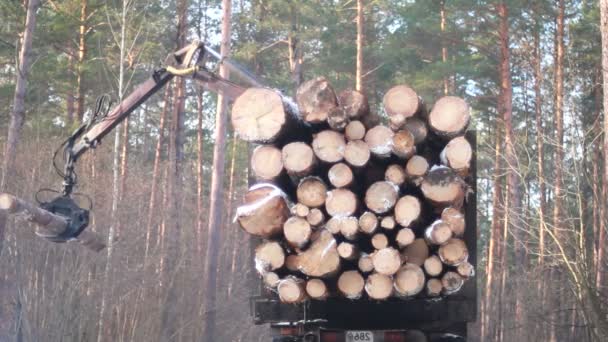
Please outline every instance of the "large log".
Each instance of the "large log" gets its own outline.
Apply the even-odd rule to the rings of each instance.
[[[409,159],[406,165],[405,170],[406,177],[409,181],[418,186],[422,182],[423,178],[427,173],[429,169],[429,163],[425,158],[421,156],[415,155]]]
[[[344,163],[337,163],[330,168],[328,172],[328,177],[329,181],[335,188],[339,188],[348,187],[352,184],[354,179],[354,175],[350,167]]]
[[[278,178],[284,170],[281,150],[274,146],[270,145],[261,145],[254,149],[251,159],[251,167],[256,178],[265,181],[272,181]]]
[[[378,273],[373,273],[367,277],[365,285],[365,290],[369,297],[376,300],[382,300],[386,299],[392,295],[393,291],[393,279],[389,276]]]
[[[446,96],[438,100],[433,107],[430,114],[429,113],[428,121],[430,128],[438,135],[445,138],[452,138],[463,133],[466,129],[470,120],[470,109],[467,103],[462,98],[451,96]]]
[[[361,168],[367,165],[370,160],[371,153],[369,147],[364,141],[360,140],[353,140],[348,142],[345,148],[344,154],[344,158],[347,163],[357,169]]]
[[[360,119],[369,115],[369,110],[370,110],[367,98],[364,94],[355,90],[343,90],[339,95],[339,102],[347,116],[352,120]]]
[[[468,250],[464,241],[460,239],[453,238],[439,248],[438,254],[444,264],[451,266],[456,266],[468,260]]]
[[[302,203],[310,208],[317,208],[322,206],[325,202],[327,198],[327,187],[321,179],[313,176],[309,176],[301,180],[297,188],[296,194],[298,202]]]
[[[440,220],[435,220],[430,226],[426,228],[424,237],[427,242],[432,245],[442,245],[446,243],[453,236],[453,232],[448,224]]]
[[[294,276],[289,276],[284,279],[280,280],[277,286],[277,290],[279,297],[282,302],[291,304],[300,303],[306,300],[307,298],[305,287],[305,281]]]
[[[345,129],[345,133],[344,133],[347,140],[351,141],[356,140],[360,140],[364,139],[366,131],[365,125],[360,121],[356,120],[355,120],[353,121],[352,121],[347,125]]]
[[[310,239],[312,232],[311,226],[306,219],[297,216],[293,216],[287,220],[284,224],[283,229],[284,236],[289,245],[295,248],[300,249],[304,248],[308,243]]]
[[[65,233],[68,228],[68,220],[62,216],[54,214],[9,194],[3,193],[0,196],[0,209],[12,215],[19,215],[28,221],[37,225],[36,234],[42,237],[55,238],[60,236]],[[105,248],[106,246],[101,237],[95,233],[84,229],[75,240],[84,246],[94,251],[98,252]]]
[[[386,275],[392,275],[396,273],[399,269],[401,265],[401,257],[398,250],[391,247],[387,247],[376,251],[373,253],[372,258],[374,269],[377,272]]]
[[[330,216],[336,216],[345,217],[353,215],[357,211],[358,205],[358,200],[356,195],[351,191],[347,189],[342,188],[338,189],[335,189],[328,192],[325,202],[325,208],[327,212]]]
[[[378,125],[368,130],[365,136],[365,141],[367,144],[371,153],[376,156],[380,158],[386,158],[390,157],[392,150],[393,144],[393,140],[394,132],[386,126]]]
[[[367,190],[365,194],[365,204],[369,209],[378,214],[383,214],[389,212],[394,207],[397,200],[398,192],[398,187],[390,182],[380,181],[371,185]]]
[[[318,159],[326,163],[330,163],[331,164],[339,162],[344,158],[346,143],[343,134],[330,130],[324,130],[314,136],[312,144],[313,150]]]
[[[440,154],[440,159],[443,165],[445,165],[455,170],[460,176],[467,177],[473,154],[472,147],[468,141],[463,135],[450,140]]]
[[[296,94],[296,99],[301,116],[307,123],[317,124],[326,122],[330,111],[331,111],[338,107],[338,102],[337,97],[333,89],[327,80],[322,77],[317,77],[317,78],[307,81],[300,85]]]
[[[425,278],[424,274],[422,270],[419,266],[415,264],[407,263],[402,266],[396,273],[394,277],[394,284],[395,292],[398,296],[403,297],[409,297],[414,296],[419,293],[424,289],[425,283]]]
[[[259,245],[255,250],[255,256],[254,260],[256,269],[262,275],[270,271],[276,270],[282,267],[285,263],[285,253],[282,247],[278,242],[274,241],[266,241]]]
[[[392,126],[396,129],[400,129],[405,123],[408,118],[412,117],[421,110],[422,106],[421,101],[417,94],[413,89],[406,85],[398,85],[388,90],[383,99],[383,104]]]
[[[413,156],[416,152],[415,138],[408,130],[404,129],[396,132],[393,137],[392,150],[393,154],[398,157],[402,159],[408,159]]]
[[[394,213],[396,222],[400,225],[404,227],[409,227],[415,222],[419,219],[421,212],[421,205],[419,199],[411,195],[407,195],[400,198],[396,203]]]
[[[357,271],[346,271],[342,273],[338,279],[337,286],[339,291],[347,298],[352,299],[356,299],[360,298],[365,286],[365,281],[362,275]]]
[[[282,164],[289,175],[296,178],[306,176],[312,173],[317,162],[315,155],[312,149],[308,144],[301,142],[293,142],[284,146],[282,150]]]
[[[441,209],[450,206],[458,209],[462,207],[466,192],[466,183],[450,168],[443,166],[435,166],[424,178],[420,186],[420,188],[426,199],[435,206]]]
[[[313,278],[308,280],[306,284],[306,291],[309,297],[316,300],[325,300],[329,296],[329,292],[327,287],[324,281],[320,279]]]
[[[312,236],[312,242],[309,248],[297,255],[294,261],[298,269],[304,274],[313,277],[318,277],[323,278],[328,277],[334,274],[339,270],[340,264],[340,258],[337,249],[337,244],[335,239],[329,231],[325,230],[321,230]]]
[[[262,183],[251,187],[244,197],[244,204],[237,208],[236,216],[239,224],[244,230],[250,234],[266,238],[282,234],[283,225],[288,218],[290,213],[289,207],[284,193],[274,185]]]

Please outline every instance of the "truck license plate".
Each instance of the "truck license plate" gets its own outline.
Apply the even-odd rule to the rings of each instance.
[[[346,342],[372,342],[374,341],[374,337],[372,332],[370,331],[347,331],[346,336]]]

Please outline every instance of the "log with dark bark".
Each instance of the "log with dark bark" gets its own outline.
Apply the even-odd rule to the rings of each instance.
[[[464,283],[464,278],[457,273],[452,271],[447,271],[443,276],[441,280],[443,288],[443,294],[448,295],[453,294],[459,291]]]
[[[344,163],[337,163],[330,168],[328,172],[328,178],[330,182],[335,188],[339,188],[348,187],[352,184],[354,179],[354,175],[350,167]]]
[[[420,185],[422,181],[424,176],[428,173],[429,167],[429,163],[424,157],[416,155],[410,158],[407,163],[405,169],[406,178],[411,182],[416,185]]]
[[[389,182],[383,181],[379,181],[371,185],[367,190],[365,194],[365,204],[370,210],[378,214],[383,214],[389,212],[394,207],[397,200],[398,192],[397,186]]]
[[[278,242],[274,241],[266,241],[259,245],[255,250],[255,265],[258,272],[262,274],[279,269],[285,264],[285,252],[282,246]]]
[[[422,106],[420,99],[415,91],[406,85],[398,85],[388,90],[383,99],[383,104],[392,126],[397,130],[403,126],[408,118],[412,117],[421,110]]]
[[[440,275],[443,271],[443,264],[441,260],[438,256],[434,255],[432,255],[425,260],[423,265],[424,269],[429,276],[434,277]]]
[[[452,207],[448,207],[443,210],[441,214],[441,220],[449,225],[455,237],[460,237],[464,234],[466,225],[465,220],[464,214],[458,210]]]
[[[371,299],[379,300],[383,300],[388,298],[392,295],[393,291],[393,279],[389,276],[378,273],[373,273],[367,277],[365,285],[365,290],[368,295]]]
[[[304,274],[313,277],[325,278],[333,275],[340,269],[340,258],[337,249],[337,244],[335,239],[329,231],[325,230],[321,230],[313,234],[311,246],[309,248],[297,255],[294,261],[298,269]]]
[[[437,220],[430,225],[430,226],[426,228],[424,236],[427,242],[432,245],[442,245],[446,243],[453,236],[453,232],[448,224],[440,220]]]
[[[407,195],[400,198],[396,203],[394,213],[396,222],[400,225],[404,227],[409,227],[415,222],[419,219],[421,212],[421,204],[419,200],[415,196]]]
[[[425,278],[424,274],[422,270],[419,266],[415,264],[407,263],[400,268],[394,277],[394,284],[395,292],[398,296],[403,297],[409,297],[414,296],[421,292],[424,288],[425,284]]]
[[[330,110],[331,111],[338,107],[338,101],[335,92],[327,80],[323,77],[320,77],[307,81],[300,85],[296,94],[296,98],[300,114],[304,120],[309,123],[316,124],[322,123],[327,121]]]
[[[244,198],[244,204],[239,207],[236,212],[237,220],[243,229],[250,234],[266,238],[282,234],[283,223],[288,219],[290,211],[287,203],[286,196],[280,189],[273,185],[269,184],[257,184],[249,189]]]
[[[458,274],[464,278],[465,279],[467,279],[471,277],[475,274],[474,266],[467,261],[465,261],[458,265],[456,269]]]
[[[272,181],[278,178],[284,170],[281,150],[272,145],[261,145],[254,149],[251,159],[251,166],[254,174],[257,179],[265,181]]]
[[[329,291],[324,281],[320,279],[313,278],[308,280],[306,284],[306,291],[309,297],[316,300],[325,300],[329,295]]]
[[[358,200],[356,195],[351,191],[347,189],[342,188],[338,189],[335,189],[328,192],[325,203],[325,208],[327,212],[330,216],[337,216],[344,217],[353,215],[357,211],[358,205]]]
[[[359,255],[359,250],[357,246],[352,243],[346,242],[341,242],[338,246],[338,253],[343,259],[348,260],[353,260],[358,259]]]
[[[440,157],[442,164],[454,169],[459,175],[463,177],[467,176],[471,162],[473,153],[472,148],[470,144],[464,136],[460,136],[450,140],[441,153]]]
[[[305,178],[301,180],[297,188],[296,194],[298,202],[303,204],[310,208],[316,208],[320,207],[325,203],[327,195],[327,187],[323,181],[317,177],[311,176]]]
[[[392,153],[399,158],[404,159],[408,159],[413,156],[416,152],[415,138],[411,132],[405,129],[395,132],[392,141]]]
[[[431,129],[438,135],[445,138],[452,138],[463,133],[466,129],[470,120],[470,109],[467,103],[462,98],[451,96],[447,96],[438,100],[433,107],[428,118],[428,123]]]
[[[344,131],[350,121],[349,117],[346,114],[341,107],[336,107],[329,111],[327,121],[330,128],[336,131],[340,131],[340,132]]]
[[[438,167],[434,167],[424,178],[420,186],[420,188],[426,199],[432,204],[438,208],[443,208],[451,206],[457,209],[462,207],[466,191],[466,183],[451,169],[447,167],[442,166]]]
[[[370,235],[374,233],[377,229],[378,227],[378,220],[377,216],[373,213],[369,211],[365,211],[359,218],[359,229],[364,233]]]
[[[460,239],[453,238],[439,248],[438,254],[444,264],[451,266],[456,266],[468,260],[468,250],[464,241]]]
[[[378,250],[372,254],[372,258],[374,269],[377,272],[386,275],[392,275],[396,273],[399,269],[401,265],[401,256],[399,253],[399,251],[391,247],[387,247],[382,249]]]
[[[311,226],[316,227],[321,226],[324,222],[325,218],[323,213],[320,209],[316,208],[312,208],[314,209],[311,209],[306,217],[306,219],[309,223]]]
[[[393,144],[393,140],[394,132],[387,127],[382,125],[378,125],[370,129],[366,132],[365,139],[371,153],[379,158],[386,158],[390,157],[392,150]]]
[[[305,287],[306,282],[299,278],[293,276],[289,276],[284,279],[280,280],[277,286],[277,290],[279,297],[282,302],[291,304],[300,303],[306,300],[307,298]]]
[[[293,216],[288,219],[284,224],[283,229],[283,234],[285,238],[289,245],[297,249],[301,249],[307,245],[310,240],[311,235],[312,231],[311,227],[307,220],[301,217]]]
[[[426,124],[423,120],[416,118],[409,118],[406,122],[404,128],[408,130],[414,137],[415,144],[418,145],[425,141],[428,134],[428,129]]]
[[[346,114],[351,120],[356,120],[368,116],[370,110],[367,98],[364,94],[358,91],[354,90],[344,90],[339,95],[339,101],[340,105],[343,109]]]
[[[355,168],[361,168],[367,165],[370,159],[371,154],[370,150],[368,146],[364,141],[360,140],[352,140],[347,143],[345,149],[344,154],[344,158],[347,163]]]
[[[388,166],[385,172],[385,180],[390,182],[398,186],[400,186],[405,182],[406,178],[406,176],[404,168],[399,165],[395,164],[393,164]]]
[[[429,248],[427,244],[423,238],[416,239],[410,244],[405,247],[402,252],[402,256],[404,261],[408,263],[412,263],[417,265],[422,266],[429,255]]]
[[[360,298],[364,289],[365,284],[365,280],[361,274],[357,271],[352,270],[343,272],[339,277],[337,283],[338,290],[347,298],[352,299],[356,299]]]
[[[366,131],[365,125],[360,121],[358,120],[354,120],[349,123],[346,127],[344,132],[346,139],[350,141],[355,140],[360,140],[364,139]]]
[[[335,163],[339,162],[343,159],[346,146],[346,143],[343,134],[330,130],[324,130],[314,136],[312,144],[313,150],[318,159],[326,163]]]
[[[301,142],[293,142],[284,146],[282,150],[282,162],[283,166],[289,175],[297,178],[309,175],[312,173],[317,162],[315,155],[312,149],[308,144]],[[263,164],[266,161],[262,160]]]

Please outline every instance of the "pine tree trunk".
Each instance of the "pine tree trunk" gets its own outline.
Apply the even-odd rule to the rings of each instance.
[[[356,19],[357,27],[357,40],[356,44],[357,48],[356,63],[356,85],[355,89],[361,92],[363,88],[363,50],[365,38],[364,27],[364,7],[363,0],[357,0],[357,15]]]
[[[216,303],[215,298],[217,273],[216,275],[218,255],[220,246],[220,229],[222,224],[224,163],[225,159],[226,119],[227,100],[220,91],[218,95],[216,117],[214,155],[213,158],[213,170],[211,182],[208,234],[208,242],[207,255],[205,259],[205,284],[204,288],[206,292],[205,311],[207,314],[205,321],[204,337],[205,342],[214,340],[216,320]],[[231,22],[231,0],[222,0],[222,6],[223,12],[220,53],[223,58],[229,56],[230,52]],[[223,65],[220,68],[220,77],[229,78],[228,68]]]
[[[197,249],[198,255],[201,255],[203,248],[203,175],[203,151],[204,147],[203,126],[203,94],[201,89],[197,94],[196,100],[197,102],[197,159],[196,166],[197,188],[197,204],[196,223]]]
[[[606,115],[608,104],[608,77],[608,0],[600,0],[601,16],[602,53],[602,65],[603,87],[604,91],[603,96],[604,120],[604,138],[603,142],[604,146],[604,168],[602,184],[603,184],[601,209],[600,214],[600,232],[598,244],[599,248],[597,261],[598,267],[597,276],[597,288],[601,291],[605,291],[605,275],[606,235],[606,231],[608,228],[608,209],[606,209],[608,199],[608,115]]]
[[[440,27],[442,38],[445,34],[446,28],[446,19],[445,4],[445,0],[440,0]],[[447,63],[448,57],[447,43],[445,39],[442,39],[441,47],[442,53],[442,61],[445,65]],[[443,80],[443,88],[444,95],[448,96],[450,83],[449,81],[449,77],[446,75]]]
[[[80,0],[81,8],[78,41],[78,49],[77,72],[76,104],[76,113],[78,117],[78,121],[82,122],[84,114],[84,87],[83,83],[84,75],[84,63],[87,53],[86,37],[88,33],[89,27],[87,26],[88,14],[88,0]]]
[[[73,89],[68,85],[66,96],[66,119],[69,127],[73,124],[74,120],[75,112],[75,107]],[[68,40],[67,45],[67,76],[69,80],[69,84],[71,85],[72,79],[74,72],[74,53],[71,40]]]

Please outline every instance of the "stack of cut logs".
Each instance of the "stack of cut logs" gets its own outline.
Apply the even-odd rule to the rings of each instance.
[[[319,300],[338,295],[353,299],[365,297],[376,300],[417,296],[435,297],[455,293],[474,272],[474,267],[468,261],[468,250],[463,238],[466,226],[463,207],[468,189],[466,181],[474,150],[464,136],[470,117],[470,108],[463,99],[451,96],[443,97],[428,111],[416,92],[406,85],[395,86],[385,94],[382,104],[388,120],[386,125],[380,123],[379,116],[371,113],[367,98],[360,92],[347,90],[337,94],[323,77],[303,83],[297,91],[296,103],[272,89],[250,88],[234,101],[231,118],[234,129],[242,140],[258,144],[251,156],[251,171],[258,182],[250,188],[237,212],[238,223],[247,232],[264,239],[255,251],[255,265],[267,287],[276,290],[282,302],[297,303],[309,299]]]

